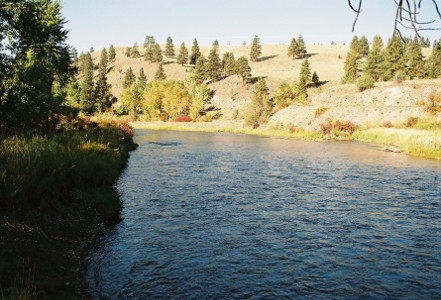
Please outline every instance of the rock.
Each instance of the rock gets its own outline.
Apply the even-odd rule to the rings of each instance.
[[[388,152],[397,153],[401,153],[401,150],[393,146],[387,146],[383,148],[383,151]]]

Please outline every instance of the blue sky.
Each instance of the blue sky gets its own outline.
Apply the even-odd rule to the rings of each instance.
[[[307,44],[321,43],[328,44],[332,41],[340,44],[349,42],[355,34],[359,36],[365,35],[370,41],[375,34],[380,34],[385,41],[392,35],[395,15],[395,5],[393,0],[372,0],[364,1],[363,11],[357,23],[354,34],[351,30],[355,15],[349,8],[346,0],[177,0],[60,0],[63,6],[62,13],[67,21],[66,28],[70,30],[68,42],[79,51],[88,51],[92,46],[97,50],[110,46],[131,46],[136,42],[141,46],[146,35],[153,35],[158,43],[163,44],[168,36],[172,37],[175,45],[185,42],[188,47],[196,37],[200,45],[211,45],[214,40],[218,40],[220,45],[250,43],[254,35],[258,35],[262,44],[288,44],[292,38],[302,34]],[[431,1],[425,0],[423,6],[425,19],[436,19],[435,10]],[[441,31],[427,31],[423,34],[432,40],[441,38]],[[410,31],[404,31],[405,35],[412,35]],[[441,27],[440,21],[436,26]]]

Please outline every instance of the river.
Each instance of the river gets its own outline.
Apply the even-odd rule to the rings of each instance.
[[[408,299],[441,299],[441,162],[382,152],[377,146],[353,142],[313,142],[217,133],[137,130],[134,138],[140,147],[131,154],[128,166],[117,185],[124,203],[123,220],[98,240],[89,255],[86,278],[93,299],[328,299],[381,299],[385,298]]]

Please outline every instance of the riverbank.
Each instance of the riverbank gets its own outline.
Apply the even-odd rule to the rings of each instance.
[[[352,133],[346,135],[324,134],[319,131],[305,131],[291,126],[287,128],[266,126],[261,128],[253,129],[244,127],[242,121],[215,121],[213,122],[189,123],[167,122],[131,122],[130,124],[134,129],[168,130],[195,131],[216,132],[223,132],[263,136],[312,140],[351,140],[374,143],[385,146],[385,149],[392,147],[408,155],[425,158],[441,160],[441,129],[439,125],[434,123],[432,127],[425,124],[425,128],[432,128],[430,129],[425,129],[405,128],[407,127],[399,128],[374,127],[360,128]],[[418,123],[413,124],[418,128]]]
[[[48,136],[40,136],[36,135],[10,138],[0,141],[0,283],[0,294],[2,299],[69,299],[88,298],[84,281],[84,261],[90,247],[94,241],[106,228],[103,224],[117,219],[122,206],[118,193],[113,186],[128,161],[128,152],[136,147],[132,139],[133,133],[128,124],[113,122],[97,123],[84,119],[65,125],[57,132]]]

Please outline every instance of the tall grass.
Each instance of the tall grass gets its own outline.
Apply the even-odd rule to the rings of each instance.
[[[372,128],[362,131],[358,131],[353,134],[353,137],[358,140],[378,143],[386,145],[392,145],[397,147],[402,151],[410,155],[441,160],[441,130],[426,130],[408,129],[386,128]]]
[[[43,137],[39,135],[8,138],[0,142],[0,210],[7,211],[21,212],[27,214],[46,214],[50,215],[70,213],[73,209],[87,206],[95,208],[102,218],[106,219],[118,213],[122,207],[117,193],[112,186],[120,174],[128,159],[128,152],[135,147],[132,139],[133,133],[127,124],[119,124],[115,122],[97,124],[86,120],[68,125],[57,133]]]

